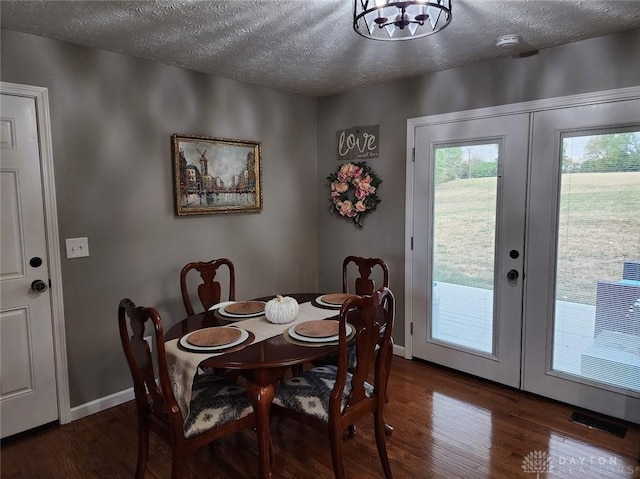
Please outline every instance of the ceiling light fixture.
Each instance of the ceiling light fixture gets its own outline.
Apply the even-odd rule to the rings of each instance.
[[[382,0],[354,0],[354,16],[353,27],[355,31],[363,37],[378,40],[405,40],[419,38],[436,33],[445,28],[452,20],[452,0],[420,0],[404,1]]]

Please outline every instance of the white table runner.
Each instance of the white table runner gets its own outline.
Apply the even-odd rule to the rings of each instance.
[[[194,377],[201,362],[211,357],[225,354],[225,352],[213,353],[209,352],[201,353],[186,351],[179,348],[178,344],[179,338],[165,342],[165,347],[169,376],[171,380],[174,394],[179,405],[185,421],[188,417],[191,398],[191,391]],[[293,322],[285,324],[275,324],[268,322],[264,316],[234,322],[230,325],[253,333],[256,338],[249,344],[254,344],[279,335],[292,326],[307,321],[325,319],[339,314],[339,310],[322,309],[314,306],[309,302],[300,304],[298,316]]]

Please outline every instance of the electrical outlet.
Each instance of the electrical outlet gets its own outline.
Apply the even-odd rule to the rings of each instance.
[[[153,345],[152,336],[145,336],[144,339],[148,344],[151,352],[153,351]]]

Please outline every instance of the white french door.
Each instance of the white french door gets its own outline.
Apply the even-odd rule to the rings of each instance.
[[[407,320],[413,324],[409,355],[511,386],[633,422],[640,422],[640,213],[640,92],[636,89],[624,98],[574,98],[557,100],[553,105],[537,102],[409,121],[409,146],[415,148],[415,161],[409,165],[407,233],[413,239],[408,261]]]
[[[558,109],[534,113],[532,134],[532,158],[529,182],[530,190],[527,243],[524,321],[523,389],[548,397],[631,421],[640,423],[640,100],[625,101]]]
[[[524,218],[528,149],[529,113],[463,121],[417,127],[415,139],[414,227],[414,284],[422,287],[414,289],[413,306],[414,320],[413,353],[417,357],[516,387],[520,385],[520,352],[522,293],[522,253],[524,245]]]

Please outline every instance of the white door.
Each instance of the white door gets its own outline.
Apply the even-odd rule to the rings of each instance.
[[[0,140],[1,192],[0,293],[0,351],[1,369],[0,430],[2,438],[57,420],[58,412],[52,321],[52,309],[49,288],[49,270],[43,206],[40,153],[35,99],[2,93],[1,97]]]
[[[415,132],[415,159],[413,192],[413,250],[412,284],[413,356],[515,387],[520,387],[520,375],[524,239],[529,113],[490,118],[448,122],[416,127]]]
[[[625,101],[558,109],[535,113],[533,124],[529,214],[526,264],[525,321],[523,388],[534,393],[631,421],[640,423],[640,100]]]

